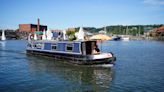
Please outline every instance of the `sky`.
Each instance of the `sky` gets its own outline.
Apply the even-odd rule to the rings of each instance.
[[[143,25],[150,24],[164,24],[164,0],[0,0],[0,29],[17,29],[19,24],[27,24],[31,23],[35,24],[37,23],[37,19],[40,18],[40,23],[44,25],[47,25],[49,29],[64,29],[72,27],[81,27],[79,26],[88,27],[101,27],[111,25],[134,25],[139,24]]]

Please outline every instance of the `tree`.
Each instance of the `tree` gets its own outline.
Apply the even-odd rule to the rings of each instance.
[[[75,33],[76,29],[74,28],[69,28],[68,30],[67,28],[66,35],[68,35],[68,37],[70,41],[75,40],[76,40]]]

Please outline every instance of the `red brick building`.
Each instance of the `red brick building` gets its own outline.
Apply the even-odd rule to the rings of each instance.
[[[38,31],[37,26],[36,24],[19,24],[19,32],[33,32]],[[39,25],[39,31],[47,30],[47,26],[43,25]]]
[[[40,25],[40,20],[38,18],[38,24],[19,24],[19,32],[31,32],[40,31],[47,30],[47,26],[45,25]]]
[[[164,25],[160,27],[156,29],[155,28],[155,32],[160,33],[164,33]]]

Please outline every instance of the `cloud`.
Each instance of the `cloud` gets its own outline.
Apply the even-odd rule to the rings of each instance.
[[[164,4],[164,0],[144,0],[143,3],[151,5],[156,5],[163,6]]]

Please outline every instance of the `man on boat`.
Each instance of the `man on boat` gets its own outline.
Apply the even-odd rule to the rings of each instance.
[[[99,54],[100,52],[100,51],[97,45],[94,45],[93,53],[95,54]]]

